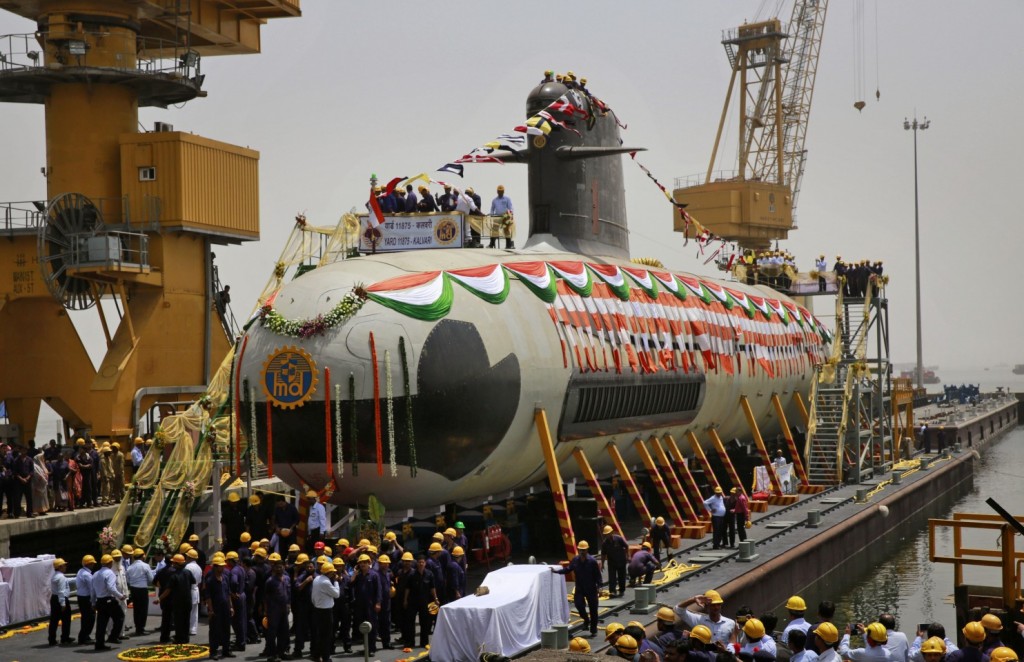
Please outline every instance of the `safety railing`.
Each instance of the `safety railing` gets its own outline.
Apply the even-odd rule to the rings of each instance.
[[[70,266],[94,266],[99,265],[115,268],[145,268],[149,267],[148,236],[143,233],[120,231],[102,231],[100,232],[76,233],[69,235],[71,250]]]
[[[1024,557],[1024,552],[1016,552],[1015,529],[999,515],[966,513],[954,513],[953,519],[929,519],[929,560],[934,563],[951,563],[954,567],[954,581],[956,586],[964,585],[963,566],[993,567],[999,568],[1001,572],[1003,605],[1013,606],[1024,597],[1022,593],[1020,568]],[[998,544],[1000,549],[988,549],[968,547],[964,541],[964,531],[999,531]],[[941,528],[952,528],[953,546],[952,555],[938,554],[937,531]],[[1018,521],[1024,518],[1015,516]]]
[[[46,201],[13,201],[11,202],[0,202],[0,231],[7,232],[22,230],[37,229],[46,217]]]
[[[0,73],[42,69],[55,65],[62,67],[93,67],[153,75],[174,75],[189,79],[199,76],[201,57],[196,51],[173,41],[144,37],[111,38],[112,34],[99,32],[61,33],[60,48],[48,51],[41,45],[48,42],[48,32],[0,35]],[[103,48],[92,47],[93,41],[102,41]]]

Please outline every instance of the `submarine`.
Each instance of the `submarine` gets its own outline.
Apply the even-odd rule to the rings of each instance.
[[[461,248],[386,252],[338,261],[301,274],[270,296],[238,341],[231,375],[237,427],[276,475],[298,489],[317,489],[339,506],[366,503],[371,494],[391,508],[426,508],[454,502],[478,502],[540,483],[547,477],[536,412],[544,410],[563,478],[581,476],[572,452],[579,448],[599,475],[615,471],[606,446],[615,445],[627,463],[639,463],[633,440],[669,434],[681,440],[688,431],[710,446],[706,431],[713,427],[722,439],[751,437],[739,401],[746,396],[763,435],[780,432],[770,396],[783,393],[787,419],[798,418],[792,394],[808,395],[815,367],[829,355],[830,334],[808,309],[778,291],[631,262],[623,177],[623,155],[636,149],[623,146],[619,123],[610,107],[572,83],[544,81],[529,92],[526,117],[549,117],[566,128],[528,134],[526,149],[495,151],[496,158],[526,163],[529,182],[529,239],[521,249]]]

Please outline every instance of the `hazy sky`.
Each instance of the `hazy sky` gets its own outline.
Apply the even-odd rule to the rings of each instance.
[[[371,171],[383,178],[429,171],[523,122],[525,99],[546,68],[573,70],[628,123],[625,143],[649,148],[641,159],[665,183],[706,169],[730,73],[720,40],[724,29],[771,15],[778,4],[743,1],[436,2],[305,0],[303,18],[275,20],[263,27],[263,54],[204,59],[208,96],[177,109],[143,109],[141,123],[168,122],[181,130],[261,150],[261,242],[216,250],[224,281],[231,284],[236,315],[246,315],[269,274],[298,211],[315,224],[333,223],[346,210],[364,204]],[[818,253],[883,260],[890,276],[891,354],[896,362],[914,361],[913,145],[903,117],[928,116],[933,126],[919,135],[921,247],[925,362],[948,367],[1024,362],[1017,340],[1024,321],[1020,299],[1024,231],[1016,195],[1024,137],[1018,121],[1024,100],[1017,68],[1024,56],[1018,32],[1024,21],[1024,3],[1014,0],[976,2],[832,0],[826,25],[807,141],[808,159],[798,211],[800,227],[785,244],[806,270]],[[0,200],[22,200],[45,197],[43,114],[41,106],[0,105]],[[672,229],[671,206],[634,165],[624,163],[632,253],[661,259],[670,268],[714,275]],[[528,210],[524,166],[467,165],[465,181],[489,198],[502,182],[520,210]],[[33,24],[0,11],[0,34],[30,32]],[[734,168],[735,129],[726,160],[720,167]],[[528,224],[521,221],[517,241],[524,242]],[[862,98],[868,104],[859,114],[852,104]],[[791,2],[779,13],[788,22]]]

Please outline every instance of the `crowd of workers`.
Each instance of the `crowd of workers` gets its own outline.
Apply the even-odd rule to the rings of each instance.
[[[24,445],[0,444],[0,509],[6,500],[6,518],[35,517],[52,511],[59,512],[116,504],[122,499],[127,479],[137,470],[153,441],[136,437],[130,452],[125,453],[117,442],[99,442],[86,438],[77,438],[73,445],[61,446],[53,439],[43,448],[37,448],[33,439]]]
[[[656,629],[650,633],[638,620],[625,624],[614,622],[605,625],[605,640],[609,645],[607,655],[640,662],[774,662],[778,659],[788,659],[794,662],[837,662],[844,659],[853,662],[1017,662],[1018,655],[1004,643],[1004,624],[996,614],[988,613],[962,627],[965,648],[959,648],[947,635],[941,622],[920,626],[913,641],[900,631],[892,614],[882,613],[870,624],[856,623],[839,626],[834,623],[835,603],[822,601],[813,615],[809,614],[804,599],[794,594],[785,604],[788,619],[782,625],[772,612],[756,617],[752,608],[744,606],[736,610],[734,619],[724,615],[724,599],[716,590],[709,591],[682,601],[674,607],[661,607],[656,614]],[[589,639],[596,635],[596,621],[591,620],[590,636],[575,637],[570,644],[571,652],[591,652]],[[586,576],[588,563],[595,561],[581,544],[581,553],[571,564],[578,577],[581,568]],[[854,648],[852,636],[860,636],[864,646]],[[1024,624],[1014,623],[1018,633],[1024,631]]]
[[[373,655],[378,648],[410,647],[418,646],[427,646],[439,606],[465,596],[468,540],[462,523],[435,533],[426,553],[417,555],[404,549],[394,531],[387,531],[376,544],[365,538],[352,545],[345,539],[323,541],[327,521],[315,491],[305,496],[311,502],[305,551],[295,540],[297,509],[286,499],[278,499],[267,519],[258,497],[244,502],[232,493],[225,502],[225,529],[235,530],[230,513],[232,504],[247,503],[246,513],[258,532],[270,536],[259,538],[245,528],[217,550],[203,549],[197,534],[173,549],[156,544],[149,559],[144,549],[127,545],[100,556],[86,555],[75,579],[77,606],[82,615],[77,640],[71,637],[71,593],[64,559],[54,560],[49,644],[93,644],[97,650],[107,650],[128,637],[146,635],[151,586],[161,610],[160,643],[189,643],[198,633],[200,607],[204,605],[209,622],[209,646],[212,659],[230,658],[250,645],[263,641],[262,655],[271,661],[303,658],[326,661],[340,648],[347,652],[364,640],[359,624],[371,623],[365,652]]]
[[[843,283],[843,292],[845,297],[862,298],[867,294],[869,287],[877,287],[876,282],[882,277],[884,269],[881,260],[874,261],[864,260],[849,262],[844,262],[838,254],[832,268],[838,281]],[[819,261],[824,261],[824,256],[819,256]]]
[[[460,189],[444,183],[444,193],[432,193],[427,185],[420,185],[416,191],[411,183],[403,187],[395,186],[389,193],[384,187],[377,185],[373,190],[378,205],[384,214],[421,213],[440,213],[459,212],[465,215],[483,216],[483,199],[470,187]],[[489,215],[500,219],[499,233],[505,238],[505,249],[513,249],[512,224],[514,217],[514,206],[510,198],[506,196],[504,185],[499,185],[496,190],[496,195],[491,201]],[[468,247],[482,247],[480,231],[471,228]],[[489,248],[497,248],[498,234],[490,237]]]

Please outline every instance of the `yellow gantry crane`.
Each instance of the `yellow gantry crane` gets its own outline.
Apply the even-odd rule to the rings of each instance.
[[[805,162],[805,141],[827,8],[828,0],[796,0],[789,25],[783,25],[778,18],[744,25],[727,31],[722,42],[732,68],[732,73],[708,169],[701,176],[677,179],[673,196],[676,201],[687,203],[689,212],[714,234],[750,249],[766,249],[774,241],[787,238],[789,230],[795,228],[795,209]],[[715,167],[723,135],[727,129],[730,105],[738,86],[739,123],[738,168],[734,171],[716,172]],[[687,230],[687,224],[676,210],[674,228],[681,233]]]
[[[47,199],[0,203],[0,397],[22,442],[34,436],[41,401],[46,401],[75,433],[88,432],[99,438],[123,438],[133,434],[138,418],[157,401],[189,399],[205,391],[207,382],[234,340],[222,320],[224,306],[217,305],[212,246],[259,239],[258,152],[179,131],[161,122],[151,131],[139,132],[138,107],[165,107],[205,96],[201,63],[204,56],[259,53],[261,29],[268,19],[300,16],[299,0],[5,0],[0,8],[36,22],[34,33],[0,36],[0,101],[39,104],[45,107]],[[95,369],[68,311],[96,309],[106,339],[106,353]]]

